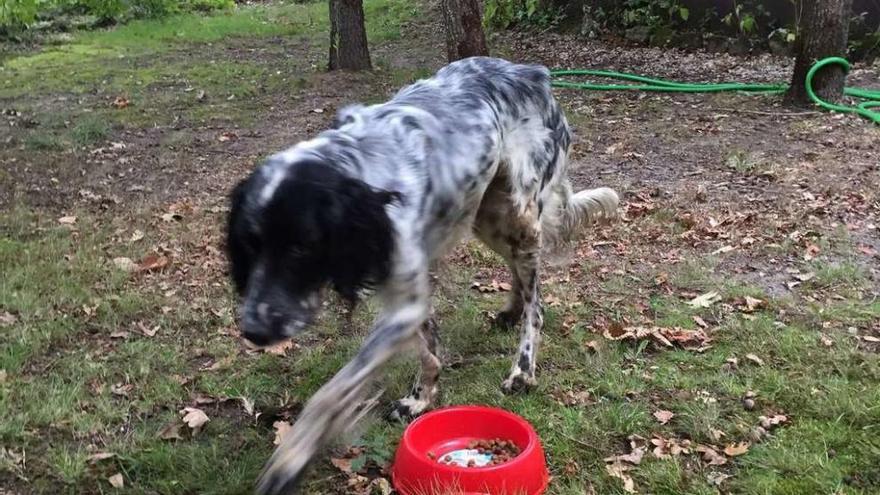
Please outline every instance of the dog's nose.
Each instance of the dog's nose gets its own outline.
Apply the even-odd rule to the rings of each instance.
[[[284,338],[284,327],[288,318],[282,312],[274,310],[268,303],[259,303],[253,306],[248,305],[244,309],[242,320],[242,336],[254,344],[260,346],[269,345]]]

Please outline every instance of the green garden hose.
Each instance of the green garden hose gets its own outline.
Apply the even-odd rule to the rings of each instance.
[[[782,84],[711,83],[702,84],[677,82],[657,79],[631,74],[600,70],[557,70],[552,72],[553,86],[563,88],[607,91],[620,90],[683,93],[708,93],[734,91],[763,94],[777,94],[786,92],[790,86]],[[824,67],[831,64],[840,64],[847,73],[851,67],[848,61],[839,57],[831,57],[821,60],[812,66],[806,77],[805,84],[807,94],[820,107],[833,111],[858,114],[880,125],[880,112],[869,110],[880,106],[880,92],[857,88],[845,88],[844,94],[852,97],[867,100],[855,106],[849,106],[834,104],[821,100],[815,93],[812,86],[812,81],[816,73]],[[558,79],[567,76],[588,76],[633,82],[637,84],[605,84],[574,82]]]

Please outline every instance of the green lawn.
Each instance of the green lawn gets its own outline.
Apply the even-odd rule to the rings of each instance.
[[[630,453],[629,436],[691,443],[691,450],[660,459],[650,443],[642,462],[627,471],[639,493],[672,494],[880,494],[880,361],[875,344],[860,337],[880,319],[880,303],[865,296],[866,278],[860,265],[818,259],[803,266],[817,276],[800,287],[798,296],[774,296],[722,269],[717,258],[683,250],[681,263],[632,274],[635,258],[609,267],[593,258],[575,259],[578,273],[566,282],[559,271],[548,275],[545,340],[539,357],[539,387],[527,395],[506,397],[499,390],[518,337],[490,327],[487,315],[501,307],[505,294],[483,294],[469,287],[475,278],[504,271],[497,257],[470,242],[442,270],[437,306],[447,366],[441,378],[442,404],[481,403],[511,409],[533,422],[543,440],[553,478],[549,494],[624,493],[623,481],[607,474],[605,457]],[[273,448],[275,421],[294,421],[300,406],[353,354],[369,323],[370,307],[360,308],[349,326],[333,305],[297,347],[281,355],[247,352],[234,337],[234,298],[224,274],[222,197],[170,222],[160,218],[168,204],[146,200],[105,211],[84,206],[68,213],[27,206],[0,212],[0,485],[19,493],[247,493]],[[42,118],[42,125],[23,134],[22,149],[85,161],[89,153],[76,151],[100,145],[120,130],[133,131],[168,122],[175,111],[194,123],[219,118],[252,123],[294,84],[307,91],[318,70],[305,64],[278,71],[272,62],[280,53],[253,60],[223,56],[233,47],[271,47],[276,37],[303,37],[312,53],[324,54],[325,4],[283,3],[248,7],[208,17],[183,16],[163,21],[140,21],[108,31],[78,34],[68,43],[7,61],[0,72],[0,100],[21,102]],[[640,342],[606,340],[601,334],[612,321],[695,329],[705,321],[712,347],[701,352]],[[365,470],[388,462],[403,428],[375,415],[340,440],[342,452],[350,445],[364,446]],[[404,0],[366,0],[372,44],[402,48],[400,25],[419,11]],[[103,106],[58,117],[40,107],[42,98],[114,95],[122,92],[146,113],[118,114]],[[322,458],[305,486],[308,493],[345,493],[347,477]],[[403,396],[416,365],[403,359],[388,370],[384,402]],[[694,450],[698,444],[724,447],[750,441],[747,452],[714,466]],[[375,99],[427,69],[415,66],[410,70],[376,73]],[[165,268],[131,275],[112,260],[123,257],[139,262],[149,255],[170,260]],[[635,223],[679,233],[675,212],[659,210]],[[200,407],[211,420],[195,435],[180,421],[184,407]],[[692,308],[683,293],[699,294],[717,290],[721,299],[707,308]],[[217,102],[209,107],[197,104],[195,92],[179,92],[189,84],[204,89]],[[786,415],[787,421],[755,436],[761,416]],[[675,415],[664,425],[652,415],[663,409]],[[611,240],[635,224],[607,228]],[[746,295],[763,301],[752,310],[743,305]],[[125,486],[113,489],[108,477],[120,474]],[[753,393],[754,407],[744,407],[746,394]]]

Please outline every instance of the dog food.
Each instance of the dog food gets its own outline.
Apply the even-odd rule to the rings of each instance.
[[[469,443],[467,448],[449,452],[438,459],[436,454],[432,452],[427,453],[428,458],[442,464],[463,467],[482,467],[499,465],[508,462],[520,454],[521,450],[514,442],[498,439],[491,439],[489,440],[476,440]]]

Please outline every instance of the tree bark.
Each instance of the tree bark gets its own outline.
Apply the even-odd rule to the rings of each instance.
[[[802,0],[802,13],[796,50],[797,55],[791,87],[787,96],[792,102],[808,104],[812,103],[805,89],[806,74],[817,61],[827,57],[837,56],[842,57],[846,56],[850,17],[852,10],[852,0]],[[829,65],[816,74],[813,80],[813,88],[817,95],[824,100],[838,101],[842,98],[846,74],[840,65]]]
[[[330,43],[328,69],[367,70],[371,69],[371,63],[367,41],[362,0],[329,0],[330,20]]]
[[[482,0],[441,0],[446,35],[447,57],[449,62],[473,56],[487,56],[489,53],[482,24]]]

